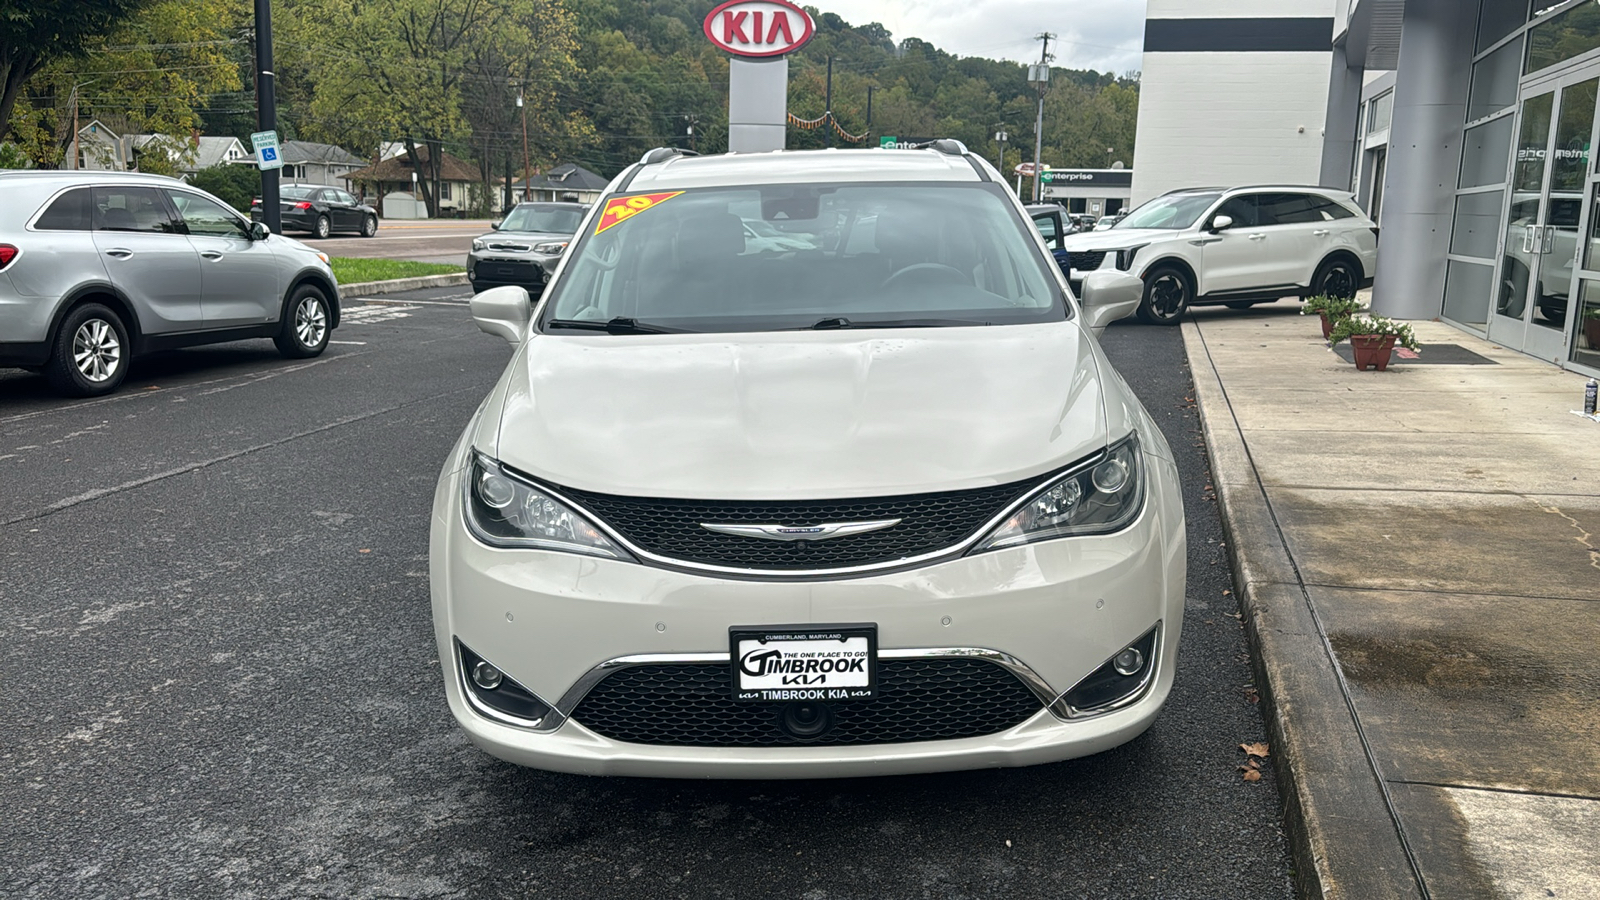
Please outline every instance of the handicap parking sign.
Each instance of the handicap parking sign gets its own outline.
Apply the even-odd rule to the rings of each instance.
[[[264,170],[282,168],[283,164],[278,138],[276,131],[265,131],[251,134],[252,146],[256,152],[258,161],[258,168]]]

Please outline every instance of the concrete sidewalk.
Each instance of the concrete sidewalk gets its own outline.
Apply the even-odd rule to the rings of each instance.
[[[1326,348],[1315,320],[1287,301],[1242,312],[1201,309],[1183,325],[1185,341],[1268,713],[1302,896],[1366,900],[1394,897],[1471,898],[1600,898],[1600,425],[1568,413],[1581,407],[1584,379],[1438,323],[1416,323],[1423,357],[1480,364],[1392,364],[1388,372],[1360,372]]]

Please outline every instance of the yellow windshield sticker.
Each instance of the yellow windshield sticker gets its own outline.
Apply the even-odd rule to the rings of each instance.
[[[675,192],[644,194],[613,198],[608,201],[597,221],[595,231],[597,235],[618,224],[640,213],[648,210],[685,192]]]

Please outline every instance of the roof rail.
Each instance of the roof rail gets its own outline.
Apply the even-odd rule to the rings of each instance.
[[[641,164],[648,165],[665,162],[673,158],[695,156],[700,155],[693,151],[674,147],[658,147],[645,153],[641,159]]]
[[[947,155],[964,156],[968,153],[968,148],[960,141],[953,139],[936,139],[914,145],[915,149],[931,149]]]

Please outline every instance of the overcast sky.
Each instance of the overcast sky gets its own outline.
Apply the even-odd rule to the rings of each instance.
[[[1056,33],[1061,43],[1051,43],[1055,66],[1121,73],[1141,68],[1145,0],[1082,0],[1070,3],[1059,0],[810,0],[818,9],[838,14],[854,26],[879,21],[899,40],[917,36],[952,54],[1036,62],[1041,44],[1034,36],[1045,31]]]

